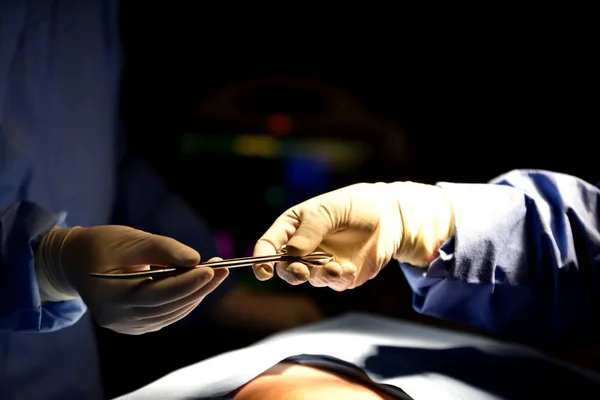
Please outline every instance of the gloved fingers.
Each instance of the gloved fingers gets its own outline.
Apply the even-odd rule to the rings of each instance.
[[[333,281],[340,278],[341,273],[341,267],[339,263],[334,261],[322,266],[313,266],[309,267],[310,276],[308,280],[311,285],[317,287],[325,287],[329,285],[329,281]]]
[[[297,229],[287,243],[287,249],[288,253],[294,256],[304,256],[316,250],[321,244],[327,235],[331,233],[333,229],[334,223],[331,212],[324,206],[322,205],[314,209],[306,210],[300,210],[299,218],[301,222]]]
[[[214,277],[212,281],[199,290],[197,300],[186,304],[181,307],[170,312],[162,313],[153,317],[149,317],[141,320],[136,319],[122,320],[118,323],[107,326],[114,331],[125,334],[138,335],[150,332],[156,331],[183,318],[189,314],[195,307],[201,303],[205,296],[214,290],[228,275],[229,271],[225,269],[214,270]],[[159,321],[159,324],[149,322],[150,320]]]
[[[292,210],[288,210],[278,217],[268,230],[262,236],[257,242],[253,252],[253,256],[258,257],[275,255],[283,245],[285,245],[295,232],[300,222],[296,217],[296,213]],[[252,266],[256,278],[262,281],[270,279],[274,274],[274,263],[265,263]]]
[[[124,300],[128,306],[149,307],[158,307],[184,298],[199,290],[211,281],[214,276],[214,270],[206,267],[191,270],[179,275],[158,280],[153,281],[147,280],[139,283],[131,288],[126,294]]]
[[[149,323],[148,319],[140,321],[136,321],[118,324],[110,326],[109,329],[122,334],[135,335],[140,335],[157,331],[185,317],[199,305],[201,301],[189,304],[186,307],[171,315],[165,316],[161,318],[156,318],[153,323]]]
[[[174,239],[141,231],[135,231],[140,237],[135,239],[139,242],[139,246],[131,246],[130,251],[127,252],[127,260],[125,261],[131,265],[138,264],[148,264],[160,266],[178,266],[191,267],[197,265],[200,261],[200,254],[195,250],[181,243]]]
[[[223,269],[213,270],[212,268],[204,267],[200,267],[177,276],[165,278],[157,281],[143,282],[135,286],[133,290],[128,293],[126,300],[129,306],[148,307],[157,307],[165,305],[184,298],[202,289],[207,294],[216,288],[228,275],[228,269]],[[214,258],[213,261],[220,260],[219,258]]]
[[[310,285],[317,287],[329,287],[337,291],[342,291],[347,289],[349,285],[351,285],[356,276],[357,270],[356,266],[350,263],[345,263],[341,265],[336,262],[332,262],[326,265],[310,268],[311,276],[309,279]]]
[[[276,266],[276,270],[279,277],[288,283],[292,285],[296,285],[301,284],[309,280],[310,274],[310,267],[300,262],[279,262]]]
[[[283,245],[287,245],[287,251],[293,256],[303,256],[312,252],[320,245],[324,238],[334,228],[331,214],[326,207],[321,205],[318,207],[305,209],[301,207],[288,210],[278,218],[258,241],[254,250],[254,256],[263,256],[274,255]],[[253,270],[257,279],[263,281],[271,278],[274,273],[273,263],[265,263],[253,266]]]
[[[188,316],[200,303],[199,301],[198,303],[194,304],[188,309],[184,312],[182,312],[176,315],[174,315],[167,319],[161,321],[152,331],[152,332],[157,331],[170,325]]]
[[[215,270],[217,273],[213,279],[209,283],[193,293],[181,299],[159,306],[144,306],[132,307],[128,313],[131,320],[138,321],[155,318],[158,318],[170,314],[188,306],[190,304],[202,301],[206,296],[209,293],[222,282],[217,274],[227,274],[227,272],[222,272],[219,270]]]
[[[229,274],[229,269],[223,268],[225,269],[218,269],[214,270],[214,275],[212,280],[200,290],[203,292],[205,297],[206,296],[216,289],[227,277]],[[209,261],[214,261],[221,260],[220,258],[214,258]]]
[[[358,269],[355,264],[348,262],[340,264],[341,270],[340,277],[334,280],[330,280],[327,286],[334,290],[340,292],[352,288],[358,274]]]
[[[185,306],[166,314],[145,319],[136,321],[136,326],[143,328],[151,329],[151,327],[159,326],[159,329],[168,325],[173,322],[186,316],[198,306],[201,302],[201,300],[199,300],[186,304]]]
[[[342,272],[342,269],[339,263],[334,261],[322,266],[317,266],[309,267],[310,275],[309,280],[308,278],[310,284],[316,287],[322,287],[329,286],[329,282],[339,280]]]
[[[277,254],[277,248],[276,242],[271,241],[263,237],[256,243],[253,254],[255,257],[264,256],[268,256]],[[251,266],[256,278],[261,281],[265,281],[273,277],[274,273],[274,268],[273,263],[262,263]]]

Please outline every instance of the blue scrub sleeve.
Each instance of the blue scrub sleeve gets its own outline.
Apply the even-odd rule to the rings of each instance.
[[[0,214],[0,330],[39,332],[52,332],[72,325],[79,320],[86,310],[85,304],[80,298],[69,301],[50,303],[41,303],[39,295],[34,263],[34,248],[41,240],[55,225],[64,226],[65,215],[57,216],[48,212],[31,202],[23,201],[14,203]]]
[[[515,170],[499,177],[488,184],[464,184],[438,183],[449,192],[454,211],[456,233],[440,248],[440,256],[425,270],[405,264],[400,265],[414,292],[413,307],[420,313],[469,325],[498,335],[508,339],[545,345],[580,341],[598,331],[594,320],[600,310],[600,222],[598,206],[600,195],[598,188],[572,176],[540,170]]]
[[[121,169],[116,218],[117,223],[122,224],[153,233],[173,238],[198,251],[203,262],[217,255],[216,247],[210,229],[197,213],[179,196],[169,189],[165,183],[152,167],[142,159],[133,157],[124,163]],[[204,309],[207,305],[216,300],[235,284],[231,273],[224,282],[203,301],[203,306],[198,309]]]

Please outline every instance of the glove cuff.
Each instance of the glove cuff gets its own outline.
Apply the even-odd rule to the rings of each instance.
[[[403,226],[401,245],[394,258],[401,262],[421,267],[428,266],[438,255],[438,248],[454,234],[454,217],[451,202],[445,190],[436,186],[411,182],[397,182],[391,184],[397,200]]]
[[[45,236],[38,247],[35,259],[35,267],[40,296],[42,302],[56,302],[72,300],[79,296],[77,292],[71,285],[65,274],[62,264],[61,259],[62,248],[68,237],[75,230],[81,227],[66,228],[55,227]]]

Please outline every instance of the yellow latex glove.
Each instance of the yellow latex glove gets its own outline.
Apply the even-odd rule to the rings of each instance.
[[[329,287],[337,291],[352,289],[375,277],[384,266],[394,259],[417,266],[426,266],[436,257],[438,247],[454,233],[454,223],[451,205],[444,189],[435,186],[409,182],[389,183],[362,183],[353,185],[318,196],[291,208],[282,214],[258,241],[254,250],[254,256],[272,255],[285,243],[290,255],[303,256],[317,250],[327,251],[335,255],[335,261],[325,266],[315,267],[296,262],[292,263],[280,262],[276,265],[277,274],[290,284],[299,284],[308,281],[315,287]],[[270,279],[274,274],[273,264],[254,265],[254,273],[259,280]]]
[[[109,225],[89,228],[55,228],[45,236],[36,251],[36,273],[42,301],[64,301],[81,296],[97,323],[101,326],[126,334],[140,334],[158,330],[185,317],[228,276],[228,269],[198,268],[177,276],[156,280],[149,279],[131,280],[107,280],[90,277],[89,272],[108,272],[118,270],[139,270],[148,269],[150,265],[163,266],[196,266],[200,260],[200,255],[193,249],[171,238],[152,234],[124,226]]]

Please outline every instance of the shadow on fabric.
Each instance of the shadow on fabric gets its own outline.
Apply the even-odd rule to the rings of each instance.
[[[476,349],[467,347],[448,349],[426,349],[384,346],[378,346],[376,355],[370,357],[365,360],[365,369],[384,379],[426,373],[433,373],[452,378],[502,398],[512,399],[529,398],[534,396],[548,395],[555,399],[562,395],[566,398],[596,398],[599,392],[600,384],[564,366],[540,359],[526,358],[522,356],[502,355],[486,353]]]

